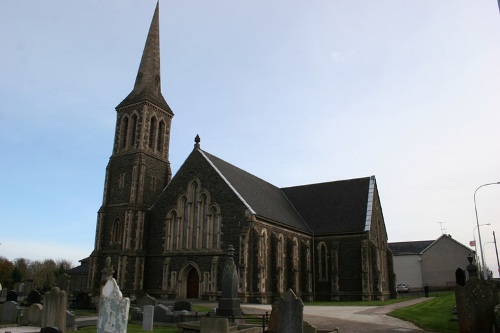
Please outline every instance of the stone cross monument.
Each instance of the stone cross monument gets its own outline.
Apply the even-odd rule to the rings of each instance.
[[[234,260],[234,249],[232,245],[230,245],[227,251],[227,258],[222,277],[222,295],[218,302],[218,307],[216,310],[216,314],[222,316],[231,316],[242,317],[242,311],[240,305],[240,300],[238,297],[238,291],[239,281],[237,269]]]

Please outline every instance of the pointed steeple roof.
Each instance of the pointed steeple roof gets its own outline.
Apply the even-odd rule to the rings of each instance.
[[[150,27],[142,56],[133,90],[117,107],[118,108],[135,103],[147,100],[165,110],[165,111],[172,112],[161,93],[160,64],[159,25],[159,1],[156,6]]]

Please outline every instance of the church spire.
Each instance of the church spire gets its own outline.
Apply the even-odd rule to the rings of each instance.
[[[134,87],[130,94],[116,107],[118,108],[146,100],[150,101],[166,111],[171,111],[161,92],[160,65],[160,53],[159,30],[159,1],[157,3],[148,34],[137,75]]]

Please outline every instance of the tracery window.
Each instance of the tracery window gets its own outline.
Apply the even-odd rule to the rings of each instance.
[[[171,211],[167,216],[165,220],[165,251],[182,249],[184,250],[220,248],[220,237],[221,219],[220,208],[216,203],[212,203],[208,191],[202,189],[198,180],[193,180],[188,186],[186,192],[179,197],[176,208]],[[175,214],[177,221],[174,223],[172,215]]]

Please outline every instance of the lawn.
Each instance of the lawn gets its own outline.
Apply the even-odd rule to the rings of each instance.
[[[434,332],[451,333],[459,332],[458,321],[454,320],[451,313],[455,305],[455,296],[454,292],[445,292],[437,294],[438,296],[428,301],[393,311],[388,315],[411,322],[425,330]]]
[[[179,329],[175,326],[155,326],[153,332],[156,333],[177,333]],[[127,329],[127,333],[142,333],[142,325],[138,324],[128,324]],[[86,327],[78,328],[78,332],[90,332],[95,333],[96,331],[96,326],[90,326]]]

